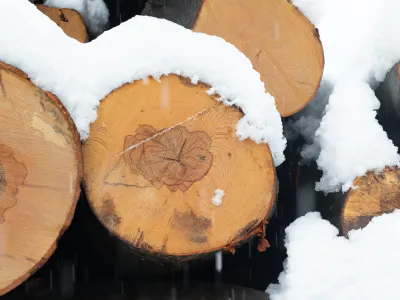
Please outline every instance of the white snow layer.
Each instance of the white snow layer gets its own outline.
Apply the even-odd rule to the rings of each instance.
[[[95,36],[97,36],[104,32],[107,29],[109,17],[109,12],[107,7],[103,0],[47,0],[44,4],[48,6],[59,8],[68,8],[73,9],[77,11],[81,14],[85,21],[87,27],[90,32]]]
[[[227,105],[237,105],[245,114],[236,127],[238,137],[242,140],[249,138],[258,143],[268,143],[276,166],[283,162],[286,140],[283,135],[282,122],[273,97],[265,91],[265,87],[258,72],[254,70],[250,60],[235,47],[221,38],[191,31],[166,20],[143,16],[138,16],[104,33],[90,43],[82,44],[66,36],[58,26],[41,13],[27,0],[0,1],[0,60],[23,70],[37,86],[58,96],[72,116],[83,140],[88,137],[90,123],[96,120],[96,109],[102,99],[114,89],[126,83],[152,76],[157,78],[163,75],[175,74],[191,78],[193,83],[200,80],[212,86],[212,91],[220,95],[220,100]]]
[[[219,189],[215,190],[215,193],[212,199],[212,203],[217,206],[220,206],[222,203],[223,198],[225,194],[223,190]]]
[[[267,290],[271,300],[354,300],[400,300],[400,288],[398,284],[400,277],[400,256],[398,252],[400,245],[400,209],[392,213],[373,218],[367,227],[349,232],[349,239],[338,236],[338,230],[326,220],[322,220],[318,212],[309,213],[293,222],[286,230],[286,238],[285,242],[289,258],[285,261],[283,272],[279,275],[279,285],[271,284]]]
[[[329,98],[329,103],[324,112],[320,126],[311,140],[313,147],[304,152],[307,158],[313,157],[320,152],[317,162],[318,167],[324,172],[320,181],[316,186],[316,190],[331,192],[341,190],[346,192],[356,177],[363,175],[369,170],[380,170],[386,166],[394,166],[399,164],[400,158],[394,145],[375,118],[376,112],[380,104],[369,84],[374,85],[378,82],[383,80],[387,72],[400,58],[400,36],[396,31],[399,25],[398,16],[400,12],[400,0],[292,0],[293,4],[297,6],[310,20],[318,28],[324,50],[325,64],[323,83],[333,84],[333,91]],[[310,131],[299,124],[298,131],[309,138]],[[319,116],[317,111],[316,115],[317,123]],[[317,148],[314,143],[320,143]],[[311,119],[315,116],[311,113]]]

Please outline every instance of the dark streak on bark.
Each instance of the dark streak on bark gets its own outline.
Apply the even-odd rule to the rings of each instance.
[[[146,4],[142,12],[142,15],[151,16],[159,18],[163,18],[178,24],[188,29],[192,29],[197,21],[198,15],[202,7],[204,0],[149,0]]]

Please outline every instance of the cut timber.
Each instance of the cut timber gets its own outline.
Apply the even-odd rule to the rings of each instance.
[[[88,34],[86,28],[85,22],[81,15],[77,11],[70,9],[61,9],[47,6],[43,5],[35,5],[41,12],[47,16],[54,22],[64,31],[66,35],[79,41],[80,42],[84,43],[88,41]]]
[[[20,284],[45,263],[55,249],[57,240],[70,223],[80,191],[80,184],[82,176],[82,158],[78,133],[72,120],[63,106],[54,96],[39,89],[23,76],[21,71],[11,72],[16,69],[9,67],[5,69],[0,64],[0,129],[0,188],[0,295],[4,294]]]
[[[138,252],[172,260],[186,260],[208,253],[225,249],[232,250],[234,246],[247,240],[250,236],[263,235],[264,225],[272,209],[277,191],[277,179],[269,147],[249,140],[240,142],[236,135],[236,125],[242,114],[238,109],[226,106],[210,97],[206,92],[209,88],[204,85],[192,86],[188,80],[172,75],[161,78],[161,83],[150,79],[127,84],[114,91],[102,101],[98,110],[98,119],[91,125],[90,135],[83,147],[85,188],[91,206],[102,223],[112,232]],[[213,198],[218,188],[224,191],[221,206]]]
[[[392,212],[396,208],[400,209],[400,170],[397,168],[386,168],[384,171],[378,174],[370,172],[366,175],[355,180],[354,184],[358,188],[352,189],[348,192],[343,206],[341,223],[343,232],[346,235],[351,230],[365,227],[373,217]]]
[[[306,17],[286,0],[161,0],[149,0],[146,5],[142,14],[167,19],[192,30],[218,36],[233,44],[250,59],[254,67],[260,74],[267,91],[275,97],[278,110],[282,116],[289,116],[304,108],[313,97],[318,88],[322,76],[324,63],[323,50],[316,30]]]

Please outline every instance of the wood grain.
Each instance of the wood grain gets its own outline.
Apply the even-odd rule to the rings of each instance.
[[[350,230],[364,228],[370,221],[373,217],[392,212],[396,208],[400,209],[400,170],[397,168],[386,168],[382,173],[376,174],[373,172],[368,172],[366,175],[355,180],[354,185],[359,188],[352,189],[347,193],[342,212],[342,229],[344,234],[347,235]]]
[[[88,42],[88,34],[86,28],[85,22],[81,15],[77,11],[70,9],[65,8],[61,9],[47,6],[38,4],[36,5],[37,9],[47,16],[54,22],[63,30],[65,34],[72,38],[73,38],[82,43]]]
[[[80,191],[80,185],[82,174],[82,160],[80,142],[77,130],[66,110],[54,96],[39,89],[23,76],[19,76],[22,72],[12,72],[10,67],[4,70],[0,64],[0,127],[4,129],[0,131],[0,295],[4,294],[20,284],[45,263],[55,249],[57,240],[70,223]]]
[[[97,120],[91,126],[91,133],[83,148],[85,174],[84,178],[85,188],[90,204],[100,220],[109,230],[136,250],[154,257],[178,260],[189,259],[203,254],[225,249],[230,249],[254,235],[263,235],[264,224],[273,206],[277,190],[277,180],[271,154],[267,145],[260,145],[248,140],[241,142],[236,138],[235,125],[243,114],[234,107],[228,107],[210,97],[206,92],[208,88],[204,85],[193,86],[188,80],[173,75],[162,78],[160,83],[152,79],[127,84],[113,92],[100,103]],[[217,188],[226,192],[221,206],[213,205],[212,198]]]
[[[317,31],[304,15],[286,0],[230,0],[228,4],[226,0],[168,0],[158,1],[152,0],[147,3],[142,14],[170,20],[195,31],[218,36],[233,44],[250,59],[254,67],[260,74],[267,91],[275,97],[277,109],[282,116],[290,116],[304,108],[312,99],[318,89],[322,76],[324,65],[323,51]]]

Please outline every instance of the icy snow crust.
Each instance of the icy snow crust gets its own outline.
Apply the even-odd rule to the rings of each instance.
[[[0,60],[23,70],[37,86],[58,96],[72,116],[83,140],[88,137],[90,123],[96,120],[96,109],[102,99],[114,89],[126,83],[152,76],[156,79],[163,75],[175,74],[191,78],[193,83],[200,80],[212,86],[211,92],[217,93],[226,105],[235,105],[241,108],[245,115],[237,124],[237,135],[241,140],[249,138],[258,143],[268,143],[276,166],[285,161],[283,152],[286,146],[280,115],[276,109],[274,97],[268,94],[258,72],[254,70],[250,60],[236,48],[219,37],[193,32],[169,21],[145,16],[138,16],[103,34],[89,44],[82,44],[66,36],[52,21],[42,14],[27,0],[0,1]]]
[[[400,158],[394,145],[375,118],[380,104],[371,87],[375,87],[379,81],[383,81],[386,74],[394,64],[400,60],[400,36],[396,31],[398,27],[398,17],[400,10],[400,0],[291,0],[302,11],[318,29],[324,50],[325,64],[323,79],[321,85],[322,89],[315,100],[310,103],[310,109],[300,112],[299,116],[292,128],[305,137],[308,145],[303,148],[302,155],[305,160],[316,159],[317,165],[324,172],[320,182],[316,184],[316,189],[326,192],[347,191],[356,177],[365,175],[368,170],[381,170],[386,166],[399,166]],[[307,127],[305,122],[311,122]]]
[[[105,31],[107,27],[109,18],[109,13],[108,9],[103,0],[47,0],[44,4],[48,6],[59,8],[68,8],[73,9],[77,11],[81,14],[85,21],[86,25],[91,33],[95,36],[99,35]]]
[[[338,230],[326,220],[322,220],[319,213],[314,212],[298,219],[286,229],[286,239],[285,244],[287,248],[288,257],[284,265],[284,271],[279,275],[279,285],[271,284],[267,290],[271,300],[395,300],[400,299],[400,289],[399,285],[400,273],[400,256],[398,252],[400,245],[400,209],[392,213],[373,218],[366,228],[349,232],[349,239],[338,236]]]

